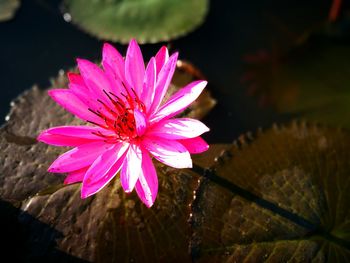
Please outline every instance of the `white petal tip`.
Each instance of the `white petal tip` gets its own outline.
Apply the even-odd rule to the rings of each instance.
[[[153,206],[154,202],[150,203],[145,203],[145,205],[149,208],[151,208]]]

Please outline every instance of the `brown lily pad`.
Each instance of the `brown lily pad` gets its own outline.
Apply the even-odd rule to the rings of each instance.
[[[348,151],[350,144],[350,137],[346,131],[310,125],[294,123],[287,127],[276,127],[263,133],[258,133],[254,139],[246,135],[233,145],[221,148],[221,154],[216,160],[216,164],[208,170],[203,170],[203,156],[199,160],[197,170],[208,178],[202,181],[197,191],[196,198],[192,205],[192,218],[193,234],[191,243],[192,255],[200,262],[348,262],[350,258],[350,230],[349,179],[348,175],[350,155]]]

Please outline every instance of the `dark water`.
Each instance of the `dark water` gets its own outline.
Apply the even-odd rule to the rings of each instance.
[[[288,0],[284,1],[270,0],[266,1],[254,0],[241,1],[229,0],[211,1],[210,11],[205,23],[197,30],[187,36],[171,42],[172,49],[180,51],[180,58],[193,62],[207,77],[211,85],[213,94],[218,99],[218,105],[205,121],[213,130],[205,136],[211,142],[230,142],[243,132],[256,130],[258,126],[267,127],[275,121],[285,120],[289,117],[275,115],[267,110],[263,110],[256,106],[256,100],[246,97],[246,92],[239,81],[244,71],[242,56],[248,53],[253,53],[261,49],[269,49],[275,45],[287,46],[291,42],[290,35],[299,35],[308,27],[326,18],[331,1],[306,0]],[[0,24],[0,49],[1,59],[0,70],[1,88],[0,105],[0,117],[2,121],[9,110],[9,102],[25,90],[36,84],[43,88],[47,87],[49,78],[56,76],[59,69],[67,69],[75,65],[75,58],[81,57],[93,60],[100,60],[103,41],[98,40],[77,29],[74,25],[65,22],[60,11],[60,1],[30,0],[24,0],[14,20]],[[155,45],[146,45],[142,47],[146,59],[156,52],[161,44]],[[116,44],[120,51],[124,52],[127,47]]]

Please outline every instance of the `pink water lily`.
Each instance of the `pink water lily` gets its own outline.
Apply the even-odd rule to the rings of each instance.
[[[135,188],[140,199],[149,207],[153,206],[158,190],[158,180],[151,156],[164,164],[177,168],[188,168],[192,167],[191,153],[200,153],[208,149],[208,144],[199,136],[205,132],[209,131],[208,127],[198,120],[187,118],[172,118],[180,113],[198,97],[206,85],[207,81],[196,81],[191,83],[177,92],[167,101],[163,101],[176,67],[178,53],[169,56],[167,47],[162,47],[156,55],[150,59],[146,69],[140,49],[136,41],[132,40],[129,45],[125,59],[121,55],[115,48],[108,44],[104,44],[103,51],[102,68],[84,59],[77,59],[80,74],[68,73],[69,83],[69,89],[54,89],[49,91],[49,95],[59,104],[74,115],[91,124],[84,126],[66,126],[54,127],[44,131],[38,136],[38,140],[56,146],[70,146],[75,147],[61,155],[51,165],[47,171],[58,173],[68,173],[64,183],[69,184],[82,181],[81,197],[85,198],[98,192],[120,172],[120,181],[125,192],[129,193]]]

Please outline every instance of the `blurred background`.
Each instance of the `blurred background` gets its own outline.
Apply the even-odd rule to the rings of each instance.
[[[273,98],[287,94],[287,101],[293,99],[294,90],[283,92],[284,85],[289,87],[288,79],[276,80],[268,74],[279,69],[293,50],[298,49],[315,38],[321,38],[320,42],[348,42],[349,30],[349,1],[329,0],[287,0],[283,1],[273,0],[260,1],[256,0],[240,1],[223,0],[207,2],[205,11],[188,10],[192,16],[202,16],[202,20],[196,24],[183,35],[164,41],[151,40],[159,43],[141,45],[146,61],[165,43],[172,51],[179,51],[181,59],[191,61],[209,80],[211,93],[218,103],[212,112],[207,116],[205,121],[211,128],[211,132],[206,135],[209,142],[230,142],[243,132],[254,131],[259,127],[269,127],[274,122],[285,121],[299,115],[301,111],[280,109]],[[10,11],[8,2],[12,2],[13,9],[13,17],[0,23],[1,40],[0,45],[1,58],[0,71],[1,86],[0,107],[0,119],[3,124],[10,107],[10,102],[24,91],[36,84],[43,88],[48,87],[50,78],[54,78],[61,69],[66,70],[75,66],[75,59],[79,57],[97,61],[101,60],[101,49],[104,41],[112,42],[124,55],[127,47],[117,41],[101,40],[95,37],[95,32],[87,33],[79,23],[82,16],[74,15],[74,1],[42,0],[8,1],[1,0],[2,10]],[[104,24],[95,31],[103,31]],[[284,104],[283,98],[279,103]]]

